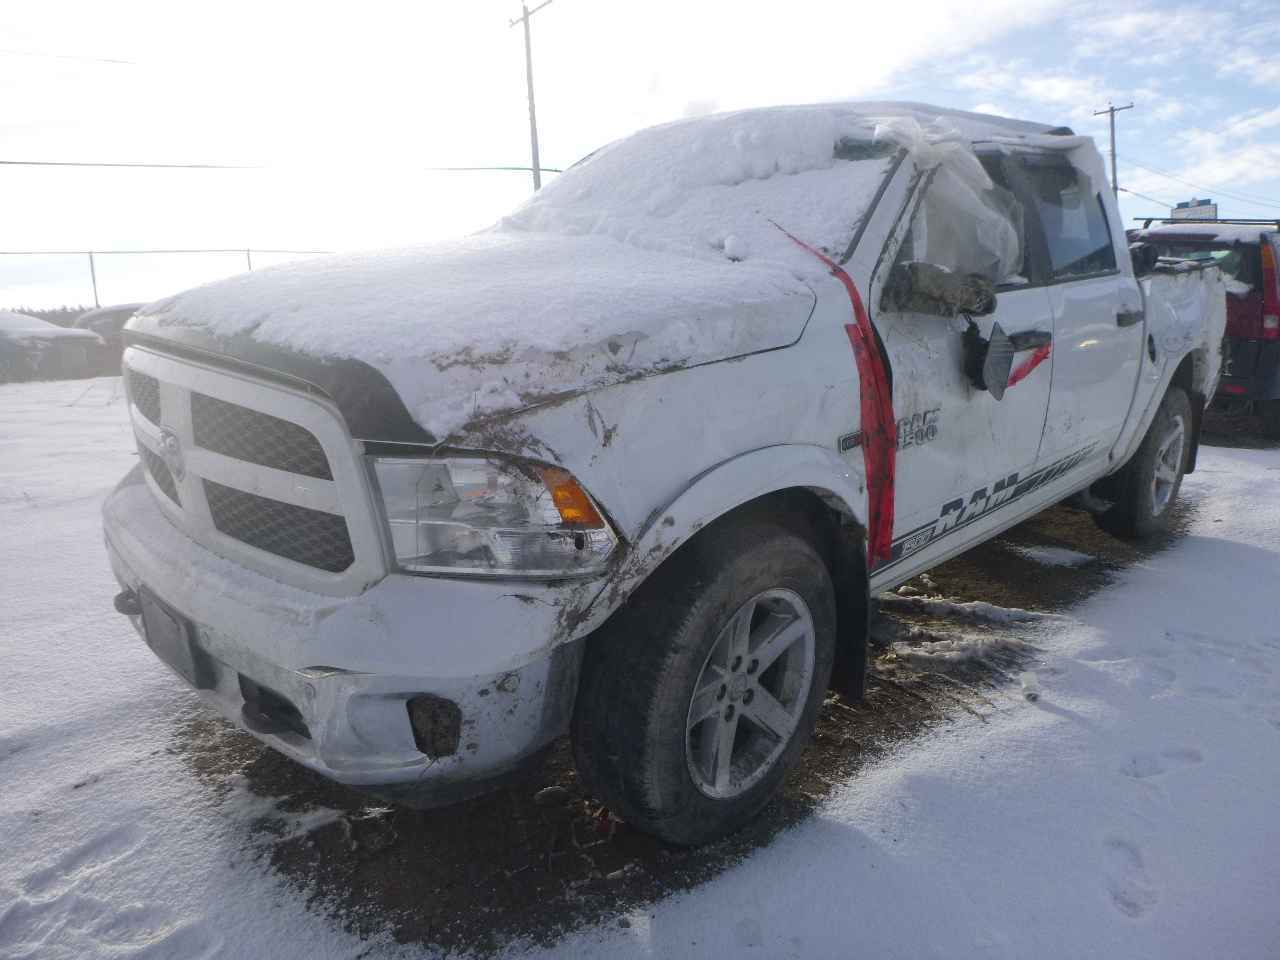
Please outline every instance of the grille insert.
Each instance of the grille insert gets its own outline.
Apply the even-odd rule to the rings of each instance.
[[[174,478],[169,468],[160,457],[144,445],[139,444],[139,450],[145,464],[153,479],[162,492],[177,505],[181,506],[181,502]]]
[[[343,517],[251,494],[205,479],[203,485],[215,528],[223,534],[275,555],[334,573],[345,571],[355,560],[346,521]]]
[[[133,402],[143,416],[152,423],[158,426],[161,421],[159,383],[155,378],[130,369],[128,373],[129,394]]]
[[[190,398],[194,441],[200,447],[237,459],[288,472],[331,481],[332,476],[329,463],[317,438],[306,429],[294,423],[270,415],[193,391]]]

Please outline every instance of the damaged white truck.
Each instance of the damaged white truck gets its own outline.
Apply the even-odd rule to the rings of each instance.
[[[124,372],[141,461],[104,504],[106,548],[122,590],[115,600],[159,657],[222,713],[297,762],[338,781],[420,807],[454,801],[519,774],[568,732],[585,786],[624,819],[673,843],[698,844],[737,828],[766,802],[803,749],[828,686],[861,694],[871,598],[1053,504],[1080,493],[1113,531],[1140,536],[1160,530],[1195,459],[1201,412],[1219,377],[1225,296],[1217,270],[1168,269],[1129,249],[1094,143],[1062,128],[908,104],[877,103],[768,109],[688,120],[644,131],[593,153],[493,228],[453,243],[372,255],[332,257],[231,278],[146,307],[128,324]]]

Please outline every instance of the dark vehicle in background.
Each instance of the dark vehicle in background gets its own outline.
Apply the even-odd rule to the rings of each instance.
[[[91,330],[65,328],[25,314],[0,310],[0,382],[75,378],[95,375],[104,346],[102,339]]]
[[[98,369],[101,373],[116,374],[120,371],[123,351],[122,330],[128,319],[146,303],[127,303],[96,308],[80,315],[74,322],[74,328],[91,331],[100,337],[104,345],[99,358]]]
[[[1154,246],[1160,258],[1216,262],[1228,280],[1225,364],[1216,397],[1217,405],[1228,410],[1251,410],[1262,419],[1267,436],[1280,440],[1280,269],[1280,222],[1274,221],[1167,221],[1157,227],[1148,222],[1134,239]]]

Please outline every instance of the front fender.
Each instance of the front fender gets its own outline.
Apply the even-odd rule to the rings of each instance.
[[[864,478],[834,451],[812,444],[777,444],[747,452],[720,463],[697,476],[669,502],[654,509],[624,555],[606,577],[606,583],[582,615],[575,637],[595,628],[617,609],[678,547],[693,537],[700,529],[746,503],[778,491],[801,488],[816,492],[855,523],[865,527],[866,495]]]

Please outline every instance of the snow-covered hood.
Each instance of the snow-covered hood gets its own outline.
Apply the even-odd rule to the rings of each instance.
[[[801,335],[826,269],[791,238],[842,259],[904,149],[925,137],[902,138],[903,122],[879,127],[868,109],[844,104],[747,111],[662,124],[608,145],[567,171],[492,229],[455,242],[368,255],[333,257],[234,277],[143,308],[129,329],[178,339],[207,336],[219,350],[259,362],[266,347],[278,358],[306,356],[332,364],[361,364],[390,385],[409,418],[439,441],[479,419],[657,372],[709,363],[791,344]],[[337,389],[343,378],[322,370]]]
[[[338,358],[362,361],[388,379],[413,419],[439,441],[477,419],[656,372],[726,359],[790,344],[800,336],[815,299],[809,286],[780,264],[740,264],[725,258],[703,259],[638,248],[601,235],[572,236],[504,230],[482,233],[452,243],[372,254],[328,257],[237,276],[144,307],[129,329],[161,337],[198,332],[211,338],[219,352],[261,363],[253,347],[263,345],[323,360]]]

